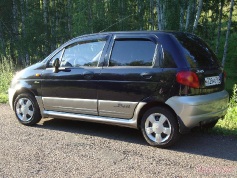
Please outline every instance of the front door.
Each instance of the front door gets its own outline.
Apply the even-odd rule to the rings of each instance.
[[[47,66],[48,66],[42,75],[43,80],[42,83],[42,96],[44,108],[45,110],[62,112],[87,114],[98,115],[97,106],[97,94],[98,76],[101,71],[101,67],[98,67],[98,64],[103,52],[104,47],[106,43],[106,39],[105,38],[101,39],[96,39],[88,41],[82,40],[84,41],[75,42],[67,46],[59,51],[53,58],[49,60]],[[52,67],[52,63],[56,58],[60,58],[60,67],[58,72],[54,74],[54,68]]]

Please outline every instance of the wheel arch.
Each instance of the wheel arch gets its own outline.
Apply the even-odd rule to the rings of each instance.
[[[177,115],[173,109],[168,105],[162,102],[158,101],[152,101],[154,102],[150,102],[143,106],[140,111],[138,115],[137,128],[140,129],[140,128],[142,117],[149,108],[150,110],[150,108],[158,106],[166,108],[170,110],[173,115],[174,115],[178,122],[179,118],[178,120]]]
[[[21,88],[17,90],[16,91],[14,94],[12,101],[12,105],[14,108],[14,103],[16,99],[19,95],[24,93],[32,95],[34,98],[36,95],[34,92],[27,88],[23,87],[24,88]]]
[[[186,133],[190,131],[190,129],[185,126],[182,120],[168,104],[167,106],[167,104],[160,101],[153,101],[151,102],[150,102],[143,106],[139,112],[137,119],[137,127],[140,131],[141,127],[141,123],[142,117],[145,113],[148,110],[153,107],[154,107],[158,106],[163,107],[167,109],[173,114],[177,121],[179,126],[179,132],[182,133]]]
[[[18,90],[15,93],[13,103],[14,101],[13,108],[13,109],[18,120],[21,124],[25,125],[30,126],[34,125],[40,121],[42,117],[40,111],[36,98],[32,91],[25,89],[20,89],[22,90]]]

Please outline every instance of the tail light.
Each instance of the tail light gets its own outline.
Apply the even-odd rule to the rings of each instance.
[[[177,82],[183,85],[184,85],[194,88],[199,88],[200,86],[198,77],[196,73],[189,71],[180,71],[182,72],[178,72],[176,76],[176,78]]]

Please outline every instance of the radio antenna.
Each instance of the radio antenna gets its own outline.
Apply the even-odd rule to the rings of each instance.
[[[130,15],[125,17],[117,22],[116,22],[103,30],[99,32],[99,33],[103,32],[113,26],[121,22],[122,21],[123,21],[131,16],[135,15],[133,14]]]

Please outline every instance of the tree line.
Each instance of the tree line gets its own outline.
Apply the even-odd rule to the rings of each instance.
[[[93,33],[97,33],[105,31],[144,30],[173,30],[193,33],[198,35],[205,39],[212,47],[217,54],[224,50],[222,62],[224,66],[228,44],[228,39],[231,29],[236,28],[236,21],[234,24],[232,18],[234,3],[235,0],[33,0],[1,0],[0,5],[0,54],[3,56],[10,56],[15,64],[24,67],[42,59],[64,42],[74,37],[84,34]],[[222,34],[225,28],[226,38],[225,46],[220,46],[220,37]]]

